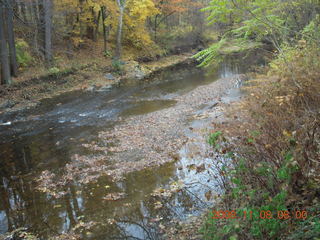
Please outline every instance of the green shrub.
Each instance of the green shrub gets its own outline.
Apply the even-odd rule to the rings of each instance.
[[[121,60],[113,59],[112,62],[112,66],[114,71],[120,74],[122,73],[124,68],[123,66],[124,64]]]
[[[208,142],[218,154],[223,154],[227,160],[223,172],[229,184],[224,184],[225,193],[222,197],[222,204],[215,206],[221,210],[236,210],[238,216],[242,217],[244,211],[253,213],[253,219],[210,219],[211,214],[201,230],[205,239],[319,239],[320,233],[319,210],[320,200],[317,194],[319,190],[319,175],[320,167],[318,163],[320,148],[320,113],[319,109],[320,95],[320,71],[320,48],[311,41],[306,40],[293,47],[287,47],[282,55],[272,62],[270,74],[276,74],[278,78],[263,76],[264,80],[259,85],[251,87],[248,96],[242,103],[241,113],[238,108],[230,113],[240,115],[241,122],[231,122],[227,125],[216,126],[215,132],[210,135]],[[291,217],[294,210],[306,210],[309,216],[305,219],[297,219],[293,217],[286,219],[279,219],[276,214],[291,210]],[[261,219],[259,215],[263,211],[270,211],[272,218]],[[228,126],[228,137],[222,132]],[[236,153],[230,154],[230,150]],[[229,149],[226,153],[225,149]]]
[[[28,44],[24,40],[20,39],[19,38],[16,42],[16,55],[18,64],[22,67],[26,67],[32,63],[34,59],[33,58],[29,53],[30,48]]]
[[[60,69],[56,67],[51,67],[53,68],[48,69],[49,74],[51,75],[55,75],[59,74],[60,70]]]

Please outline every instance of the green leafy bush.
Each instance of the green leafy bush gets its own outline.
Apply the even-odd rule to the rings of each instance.
[[[226,39],[222,39],[218,42],[213,44],[208,48],[199,52],[193,56],[198,60],[196,61],[202,62],[198,65],[201,67],[207,67],[213,64],[213,63],[217,64],[218,63],[223,59],[219,51],[225,45],[226,41]]]
[[[48,71],[50,75],[55,75],[59,74],[60,70],[60,69],[56,67],[53,67],[48,70]]]
[[[124,66],[123,68],[124,63],[120,60],[115,59],[113,60],[112,61],[112,66],[114,71],[120,74],[123,72]]]
[[[265,80],[250,88],[249,94],[242,104],[241,112],[236,109],[230,113],[240,115],[241,122],[236,122],[226,125],[216,126],[215,132],[210,135],[209,142],[214,151],[225,156],[228,161],[227,166],[223,171],[229,181],[225,186],[225,194],[222,199],[223,204],[215,206],[222,210],[230,210],[235,209],[240,219],[211,219],[210,213],[201,231],[206,239],[316,239],[320,236],[319,213],[320,200],[318,195],[320,182],[319,175],[320,167],[318,163],[320,148],[320,113],[319,109],[320,95],[320,71],[320,48],[311,39],[300,41],[293,47],[287,47],[281,55],[271,63],[270,74],[277,75],[277,78],[264,76]],[[295,210],[305,210],[309,216],[304,220],[291,217],[287,219],[279,219],[276,214],[288,211],[293,216]],[[261,211],[270,211],[272,218],[260,218]],[[252,213],[252,218],[242,219],[244,211]],[[224,134],[222,130],[228,127],[228,135]],[[235,153],[230,154],[222,149],[228,149]]]
[[[28,44],[24,40],[20,39],[19,38],[16,42],[16,55],[18,64],[22,67],[26,67],[32,63],[34,59],[33,58],[29,53],[30,48]]]

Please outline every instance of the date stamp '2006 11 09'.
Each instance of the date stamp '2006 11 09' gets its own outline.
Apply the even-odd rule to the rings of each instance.
[[[213,210],[212,212],[213,214],[212,219],[274,219],[274,218],[282,220],[295,219],[306,220],[308,217],[308,212],[305,210],[293,210],[295,211],[282,210],[274,212],[268,210],[252,211],[237,211],[233,210],[229,211],[219,211]]]

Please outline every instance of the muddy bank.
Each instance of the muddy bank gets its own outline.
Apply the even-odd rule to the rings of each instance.
[[[130,83],[134,83],[142,80],[149,79],[158,73],[189,61],[192,54],[181,54],[161,58],[153,62],[145,63],[140,63],[133,61],[124,62],[120,72],[116,70],[110,65],[102,66],[96,63],[82,65],[77,67],[73,67],[55,72],[13,84],[12,86],[0,85],[0,113],[18,111],[37,106],[42,99],[55,97],[63,93],[80,90],[93,91],[109,91],[112,87]]]

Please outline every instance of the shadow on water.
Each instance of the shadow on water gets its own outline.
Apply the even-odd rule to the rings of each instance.
[[[221,77],[227,77],[247,70],[247,66],[235,63],[236,59],[230,59],[223,63],[219,70],[210,74],[193,66],[182,67],[163,72],[156,76],[154,81],[133,86],[116,88],[105,92],[83,92],[79,91],[65,94],[55,98],[43,100],[40,106],[36,108],[0,116],[0,165],[0,234],[21,227],[27,227],[44,239],[57,234],[71,232],[76,229],[82,229],[82,239],[159,239],[159,224],[154,219],[160,215],[168,221],[173,218],[184,219],[191,213],[195,214],[200,213],[203,208],[207,207],[204,194],[208,184],[212,187],[216,187],[210,183],[211,175],[217,173],[198,172],[191,168],[196,161],[195,152],[205,151],[203,147],[203,139],[199,138],[195,149],[187,145],[180,152],[181,160],[177,163],[170,163],[158,168],[145,170],[128,174],[125,179],[116,183],[111,182],[104,178],[100,178],[98,183],[85,185],[67,185],[64,190],[67,194],[60,199],[56,199],[35,190],[36,185],[35,181],[40,172],[44,170],[53,170],[58,173],[74,154],[86,154],[86,150],[80,145],[94,140],[102,129],[110,128],[120,123],[124,119],[131,116],[143,114],[174,106],[176,102],[172,98],[192,90],[198,86],[208,84]],[[169,183],[169,182],[181,180],[190,186],[188,191],[181,191],[177,194],[159,210],[154,209],[154,201],[149,197],[153,190]],[[126,197],[117,201],[104,201],[103,198],[111,192],[124,192]],[[200,185],[195,184],[200,182],[207,183]]]

